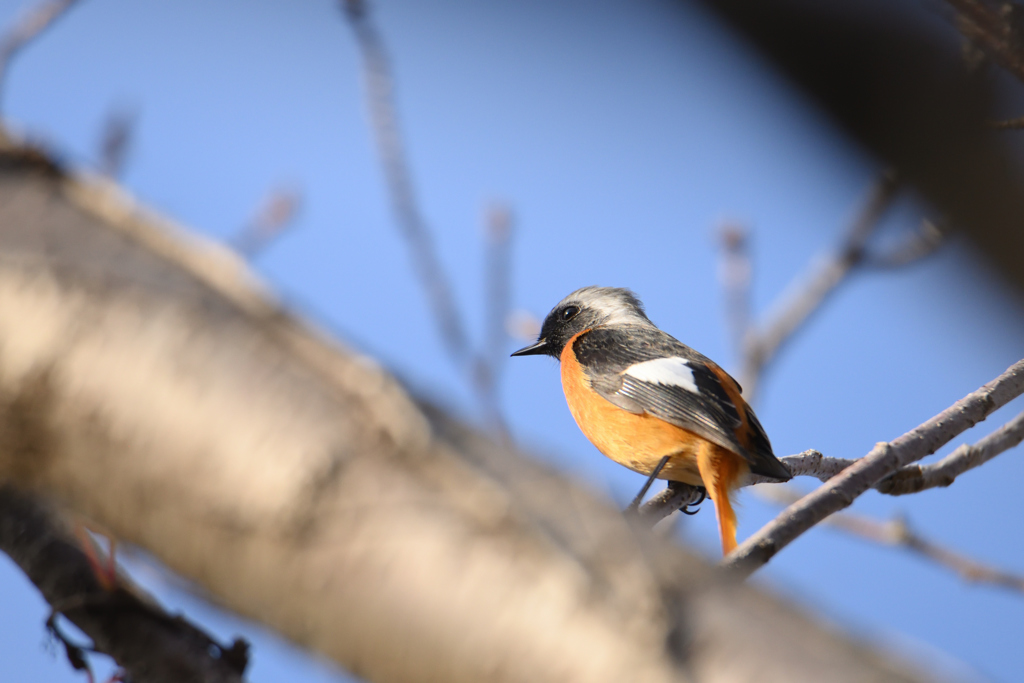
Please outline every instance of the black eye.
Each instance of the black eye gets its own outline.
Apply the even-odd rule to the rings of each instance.
[[[561,319],[563,322],[568,321],[575,317],[579,313],[580,309],[579,306],[571,305],[564,308],[561,314]]]

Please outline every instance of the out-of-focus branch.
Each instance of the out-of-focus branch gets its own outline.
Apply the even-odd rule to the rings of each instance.
[[[1014,3],[1002,3],[996,5],[983,0],[945,0],[957,13],[956,26],[968,41],[979,47],[989,56],[1024,84],[1024,37],[1022,33],[1021,8]]]
[[[735,223],[731,223],[722,227],[720,234],[723,258],[720,262],[719,276],[725,295],[725,305],[729,330],[737,356],[742,358],[746,352],[747,344],[746,339],[752,328],[751,308],[752,262],[749,249],[749,233],[743,226]]]
[[[464,371],[471,370],[472,360],[471,348],[445,271],[437,255],[433,239],[416,199],[394,103],[393,82],[389,60],[383,41],[369,17],[366,4],[360,0],[341,0],[363,59],[363,69],[370,119],[397,223],[409,249],[415,272],[426,294],[446,349],[453,362]]]
[[[777,354],[781,348],[848,276],[853,269],[864,261],[866,243],[899,190],[899,184],[893,174],[887,172],[876,183],[864,205],[847,231],[838,249],[818,262],[800,284],[792,289],[790,295],[778,304],[776,312],[759,328],[753,327],[744,335],[743,352],[739,379],[748,400],[752,400],[765,367]],[[735,254],[727,258],[736,258]]]
[[[909,550],[939,565],[954,571],[967,581],[996,585],[1024,593],[1024,577],[994,568],[967,556],[937,544],[913,531],[904,519],[882,521],[851,513],[837,513],[826,519],[823,523],[858,537],[880,544]],[[757,488],[758,495],[768,501],[785,506],[792,505],[800,500],[801,495],[787,487],[774,486]]]
[[[991,122],[989,126],[995,129],[1012,130],[1024,129],[1024,117]]]
[[[494,204],[488,207],[485,217],[486,257],[485,311],[483,317],[485,323],[484,348],[478,356],[474,375],[478,393],[484,404],[483,408],[488,420],[498,434],[507,435],[507,430],[501,409],[498,391],[500,371],[507,357],[506,349],[508,337],[506,325],[510,310],[511,250],[510,246],[513,229],[513,215],[511,210],[503,204]]]
[[[137,115],[134,110],[126,109],[111,111],[105,120],[102,128],[99,149],[99,171],[110,178],[119,179],[123,173],[126,159],[131,147],[136,125]]]
[[[262,205],[248,224],[243,227],[229,242],[239,253],[251,260],[291,226],[302,204],[302,194],[294,189],[284,188],[276,188],[267,195]]]
[[[0,40],[0,109],[2,109],[3,95],[6,89],[7,77],[11,63],[18,52],[49,27],[71,7],[78,0],[51,0],[36,5],[23,14],[5,34]]]
[[[866,258],[865,265],[876,268],[897,268],[905,266],[931,255],[942,245],[945,239],[945,230],[935,223],[927,219],[922,221],[918,229],[905,239],[903,243],[882,254],[871,254]]]
[[[432,235],[417,201],[397,117],[390,64],[382,38],[369,18],[367,4],[362,0],[340,0],[355,35],[362,58],[370,119],[397,223],[408,247],[416,274],[425,292],[448,356],[468,380],[477,395],[486,418],[498,435],[507,439],[508,434],[498,397],[498,374],[505,355],[505,321],[509,307],[509,294],[511,213],[506,207],[492,207],[487,218],[487,276],[484,351],[475,353],[469,340],[447,275],[437,255]]]
[[[54,497],[122,542],[141,546],[230,609],[262,622],[364,677],[381,683],[587,680],[643,683],[828,680],[833,683],[870,680],[907,682],[921,678],[748,586],[739,586],[672,543],[629,528],[618,509],[506,445],[498,444],[425,402],[417,402],[381,367],[331,341],[281,308],[234,254],[157,217],[108,183],[50,174],[0,152],[0,325],[0,479]]]
[[[850,505],[861,494],[900,468],[929,455],[958,435],[1024,392],[1024,361],[1019,361],[998,377],[916,428],[889,443],[881,442],[869,453],[797,503],[790,506],[780,515],[743,543],[723,561],[723,566],[742,576],[748,575],[767,562],[780,550],[806,531],[830,515]]]
[[[54,516],[34,498],[7,485],[0,485],[0,550],[8,555],[38,588],[56,614],[61,613],[93,640],[90,649],[110,656],[138,683],[178,683],[185,680],[200,683],[225,683],[241,681],[247,662],[247,644],[239,640],[229,647],[223,646],[181,617],[169,615],[150,600],[139,597],[133,588],[123,583],[108,591],[98,579],[86,555]],[[75,668],[87,667],[82,650],[62,637],[52,616],[48,623],[56,636],[63,642],[70,660]]]

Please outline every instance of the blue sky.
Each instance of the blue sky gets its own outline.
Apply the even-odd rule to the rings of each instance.
[[[659,326],[728,367],[734,367],[718,281],[714,230],[725,220],[739,220],[753,230],[755,309],[761,314],[816,255],[833,243],[880,170],[877,163],[846,141],[769,67],[702,12],[671,3],[612,0],[486,2],[382,0],[371,7],[392,58],[399,112],[418,196],[474,341],[481,341],[485,307],[482,211],[493,199],[509,203],[517,217],[513,256],[513,304],[539,317],[571,290],[589,284],[628,286],[639,294]],[[84,0],[15,62],[4,98],[5,113],[19,130],[50,142],[72,165],[94,165],[101,124],[112,109],[137,111],[138,127],[123,183],[143,201],[216,240],[235,235],[272,187],[299,187],[305,200],[294,227],[253,264],[294,309],[380,359],[414,389],[474,421],[481,418],[471,394],[446,357],[393,222],[367,122],[356,45],[334,2]],[[757,411],[779,455],[815,448],[834,456],[855,457],[917,425],[1024,356],[1024,308],[1019,294],[1005,289],[967,242],[956,238],[931,259],[903,270],[857,274],[783,352],[763,383]],[[940,668],[986,680],[1011,681],[1024,666],[1022,597],[970,584],[906,554],[816,528],[777,557],[757,580],[858,634],[913,652]],[[994,565],[1024,573],[1024,543],[1013,520],[1024,518],[1024,501],[1015,490],[1024,473],[1020,452],[1010,452],[946,489],[893,500],[870,492],[853,509],[882,519],[904,514],[917,531]],[[578,431],[563,402],[555,362],[531,357],[504,364],[501,400],[516,440],[623,503],[636,491],[641,478],[602,458]],[[60,657],[45,653],[41,602],[5,559],[0,562],[0,659],[23,680],[79,680]],[[330,665],[309,662],[256,627],[218,614],[143,569],[160,596],[227,637],[239,631],[257,640],[251,680],[338,680]],[[711,508],[682,524],[685,540],[714,558],[717,539]],[[746,493],[739,509],[741,538],[761,527],[777,510]],[[906,197],[887,218],[883,229],[891,236],[916,224],[924,209]],[[1014,403],[968,434],[974,440],[1022,409]],[[27,5],[22,1],[0,0],[0,22],[7,24]]]

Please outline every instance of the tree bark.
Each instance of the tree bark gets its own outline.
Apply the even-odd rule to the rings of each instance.
[[[426,402],[416,400],[372,360],[338,344],[285,312],[232,253],[187,234],[139,207],[110,183],[67,176],[40,156],[9,148],[0,153],[0,482],[50,497],[98,528],[146,549],[237,613],[262,621],[296,642],[330,656],[352,672],[375,681],[916,681],[914,674],[831,632],[778,601],[720,575],[687,551],[629,526],[616,508],[515,450],[494,443]]]

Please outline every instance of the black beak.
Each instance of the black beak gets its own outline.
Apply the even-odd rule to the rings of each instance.
[[[512,353],[511,356],[539,355],[547,353],[548,349],[547,341],[545,339],[541,339],[533,344],[518,350]]]

